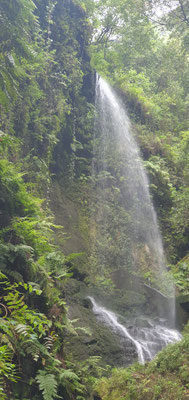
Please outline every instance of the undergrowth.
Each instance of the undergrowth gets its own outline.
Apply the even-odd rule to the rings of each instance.
[[[137,363],[126,369],[113,369],[110,377],[100,379],[95,386],[95,392],[99,395],[102,400],[185,400],[189,399],[189,323],[185,328],[182,341],[168,346],[157,355],[154,360],[149,363],[147,363],[143,366]]]
[[[64,354],[64,340],[65,332],[69,331],[77,336],[77,330],[67,316],[67,309],[63,293],[65,281],[73,275],[69,272],[68,263],[81,254],[71,254],[66,257],[54,243],[54,229],[62,229],[53,223],[52,215],[46,207],[42,208],[43,202],[30,192],[18,165],[12,163],[7,160],[0,160],[0,186],[1,190],[0,205],[2,218],[0,224],[1,229],[0,238],[0,400],[37,400],[74,399],[80,400],[85,399],[92,390],[93,379],[92,374],[102,376],[98,366],[99,357],[93,357],[85,363],[69,363]]]

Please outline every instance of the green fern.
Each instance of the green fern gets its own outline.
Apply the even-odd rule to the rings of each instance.
[[[58,385],[54,375],[52,374],[50,374],[43,370],[39,370],[37,376],[36,375],[36,380],[39,385],[39,389],[42,391],[43,397],[44,400],[53,400],[56,396],[56,398],[60,396],[57,396],[57,387]]]
[[[17,271],[12,270],[12,269],[7,267],[7,265],[1,265],[1,270],[4,272],[6,272],[7,276],[15,282],[23,281],[23,278],[21,274]]]
[[[83,395],[85,390],[85,386],[84,385],[80,383],[80,378],[76,373],[69,369],[65,370],[62,370],[59,375],[59,379],[62,385],[63,386],[65,387],[68,393],[76,393],[79,395],[80,393],[81,397]]]
[[[54,343],[55,339],[56,338],[50,335],[49,336],[44,338],[45,344],[46,349],[50,351],[51,350],[52,350]]]
[[[23,348],[26,354],[31,355],[32,359],[37,362],[38,361],[41,354],[42,352],[44,356],[45,350],[44,346],[41,345],[36,338],[32,338],[32,339],[25,340],[23,343]]]
[[[60,374],[59,379],[60,377],[60,381],[68,380],[73,381],[79,381],[80,378],[71,370],[69,369],[65,370],[63,370]]]
[[[28,336],[28,327],[26,325],[22,324],[18,324],[15,329],[18,333],[24,336]]]
[[[5,393],[5,389],[6,387],[7,381],[15,382],[19,379],[16,375],[16,371],[15,364],[12,363],[13,354],[11,350],[9,349],[7,345],[3,345],[5,346],[0,346],[0,399],[3,400],[8,400],[8,399]]]
[[[47,349],[46,345],[43,345],[39,342],[37,334],[33,332],[31,333],[28,331],[32,328],[23,324],[18,324],[15,329],[16,331],[19,335],[20,340],[22,344],[22,349],[21,354],[22,352],[25,356],[24,352],[32,357],[33,360],[37,362],[40,356],[47,357],[49,356],[49,353]]]

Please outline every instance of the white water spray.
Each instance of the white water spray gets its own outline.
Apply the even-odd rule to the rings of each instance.
[[[101,321],[107,326],[116,334],[123,339],[122,340],[123,346],[127,344],[128,339],[136,350],[138,358],[139,363],[143,364],[147,361],[152,360],[156,353],[169,344],[180,340],[181,336],[179,332],[175,330],[167,328],[158,324],[154,324],[152,320],[148,320],[148,327],[130,327],[130,330],[132,330],[132,335],[129,331],[129,328],[118,322],[118,316],[113,312],[101,306],[95,301],[93,297],[89,296],[89,298],[92,304],[94,313],[100,321]]]
[[[112,150],[112,145],[115,156],[117,152],[117,161],[121,163],[120,171],[122,175],[122,179],[126,179],[125,198],[125,207],[129,206],[129,209],[132,213],[132,229],[138,237],[142,236],[149,247],[155,255],[156,267],[161,273],[165,266],[165,260],[161,236],[158,228],[157,217],[151,199],[149,191],[149,185],[146,173],[142,163],[139,150],[132,134],[131,123],[122,104],[108,84],[100,77],[97,84],[96,97],[96,103],[98,111],[99,128],[101,136],[100,149],[100,161],[102,165],[97,167],[104,171],[108,168],[108,152]]]

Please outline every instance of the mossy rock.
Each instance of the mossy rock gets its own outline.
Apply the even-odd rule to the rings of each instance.
[[[128,316],[135,315],[143,313],[147,311],[149,307],[148,306],[147,297],[141,292],[135,292],[130,290],[112,289],[107,292],[102,289],[94,287],[90,289],[90,295],[94,297],[100,305],[101,303],[110,310],[111,310],[126,317]]]
[[[98,322],[92,310],[76,303],[69,306],[68,316],[72,320],[78,320],[74,325],[77,333],[76,335],[69,333],[66,335],[64,347],[66,354],[69,354],[69,358],[78,361],[82,361],[91,356],[100,356],[102,365],[121,366],[129,365],[137,357],[135,349],[128,349],[128,354],[124,354],[123,348],[118,339],[110,330],[109,328]],[[90,332],[88,335],[85,328],[88,328]]]

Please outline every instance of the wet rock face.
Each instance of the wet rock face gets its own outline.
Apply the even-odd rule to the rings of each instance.
[[[169,327],[169,321],[165,320],[164,318],[152,319],[146,316],[135,317],[130,320],[125,321],[125,323],[120,323],[120,319],[118,315],[97,302],[94,298],[90,296],[90,299],[93,306],[93,311],[98,321],[103,322],[113,332],[115,336],[119,338],[119,343],[123,346],[123,350],[125,357],[125,362],[128,362],[130,354],[130,361],[132,362],[136,355],[139,362],[143,364],[148,361],[152,360],[157,353],[159,351],[164,347],[181,339],[179,332]]]
[[[75,303],[76,304],[72,303],[69,308],[69,317],[71,320],[78,319],[77,324],[73,324],[78,327],[76,327],[77,335],[67,335],[64,346],[67,354],[68,352],[72,358],[79,361],[83,361],[91,356],[100,356],[102,360],[102,364],[106,364],[112,366],[120,367],[131,363],[133,348],[128,353],[128,359],[126,363],[125,358],[125,354],[120,340],[102,322],[96,320],[96,318],[91,309],[83,307],[83,305]],[[84,330],[77,329],[79,327],[84,328],[88,328],[90,331],[90,335]]]
[[[138,360],[136,349],[132,342],[128,340],[126,344],[125,339],[121,334],[121,332],[115,332],[105,325],[103,319],[97,318],[93,311],[91,301],[87,296],[92,292],[103,304],[105,303],[111,310],[114,305],[114,310],[120,314],[120,322],[124,324],[128,321],[131,311],[135,313],[135,308],[139,304],[145,305],[145,299],[141,294],[132,292],[128,290],[124,290],[114,289],[113,293],[107,293],[98,288],[88,288],[84,283],[79,281],[76,279],[71,279],[64,289],[69,308],[68,315],[71,320],[78,320],[74,325],[76,329],[77,335],[68,334],[66,335],[64,347],[67,354],[68,352],[71,358],[82,362],[91,356],[100,356],[102,365],[106,365],[107,364],[113,367],[121,367],[129,365]],[[89,329],[90,335],[85,331],[85,328]]]
[[[74,279],[70,279],[65,289],[64,287],[68,306],[68,317],[72,320],[78,320],[73,324],[78,335],[67,333],[65,340],[64,347],[66,352],[70,358],[79,361],[83,361],[92,356],[101,356],[101,365],[109,365],[113,367],[120,367],[131,364],[132,362],[137,360],[136,350],[132,344],[128,342],[127,349],[121,337],[110,330],[109,327],[105,326],[103,322],[97,319],[93,312],[91,302],[87,297],[89,290],[85,284]],[[85,331],[90,330],[90,335]]]

